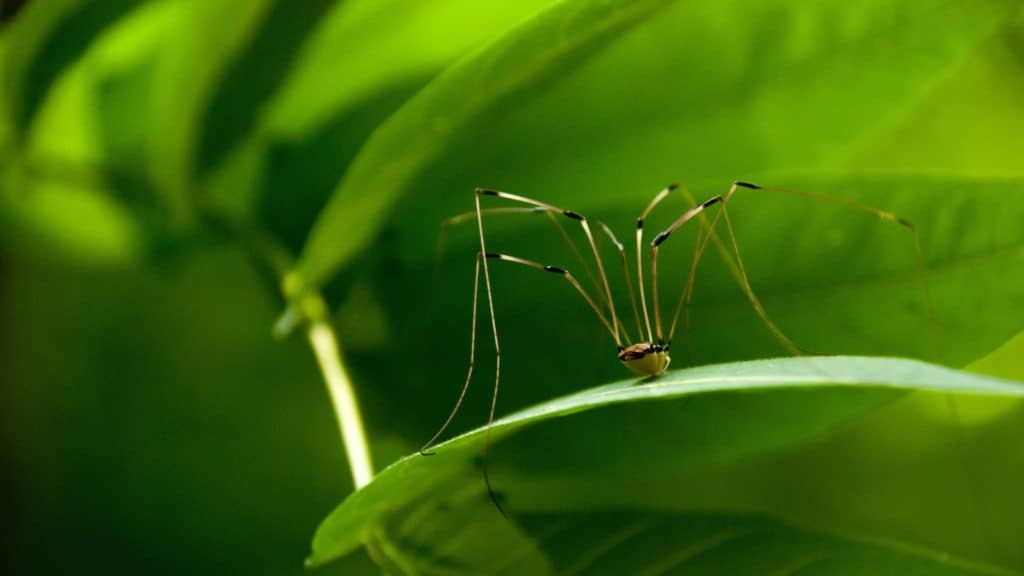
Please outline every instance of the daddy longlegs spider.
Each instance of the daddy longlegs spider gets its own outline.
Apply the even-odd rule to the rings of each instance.
[[[618,360],[633,373],[642,377],[657,377],[667,369],[671,361],[670,351],[682,309],[688,310],[685,319],[687,324],[698,263],[709,241],[714,240],[732,266],[733,274],[751,305],[767,328],[783,347],[795,354],[813,354],[792,341],[771,319],[755,294],[745,271],[727,208],[733,196],[739,188],[788,194],[826,201],[867,213],[909,229],[912,233],[918,264],[918,271],[924,284],[929,316],[935,319],[919,237],[914,223],[895,214],[866,204],[827,195],[735,181],[725,195],[716,195],[687,210],[649,242],[651,304],[649,309],[643,271],[643,241],[645,221],[656,206],[672,193],[679,185],[673,184],[659,191],[636,220],[636,290],[632,284],[624,246],[604,222],[596,223],[617,250],[621,261],[640,341],[630,341],[625,327],[617,313],[608,279],[589,220],[580,213],[519,195],[483,188],[475,189],[475,211],[448,218],[441,228],[475,218],[480,244],[475,263],[470,354],[466,379],[456,402],[442,426],[420,450],[421,455],[432,455],[428,451],[447,429],[464,401],[473,373],[476,350],[476,334],[480,272],[482,267],[496,357],[495,378],[481,458],[484,479],[489,496],[501,513],[506,515],[492,486],[486,464],[490,433],[494,418],[500,382],[502,352],[495,318],[488,260],[497,260],[525,266],[561,276],[581,295],[615,342]],[[575,222],[582,228],[594,260],[600,281],[594,280],[594,288],[600,293],[596,300],[570,271],[562,267],[543,264],[513,255],[487,251],[483,221],[484,213],[530,213],[545,212],[585,267],[585,261],[558,220],[559,216]],[[671,325],[666,335],[660,309],[657,261],[660,246],[683,225],[715,206],[719,207],[709,224],[703,219],[704,236],[699,235],[686,284],[675,308]],[[518,207],[481,208],[481,197],[492,197],[526,205]],[[729,248],[725,248],[714,230],[720,220],[724,220]],[[639,292],[639,308],[635,292]],[[651,314],[655,318],[652,331]]]

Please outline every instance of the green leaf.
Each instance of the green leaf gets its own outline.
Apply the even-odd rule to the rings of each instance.
[[[895,542],[873,541],[797,528],[774,520],[749,516],[699,513],[689,514],[629,511],[564,514],[530,515],[523,519],[541,539],[544,550],[552,554],[555,574],[634,574],[640,576],[657,576],[665,574],[707,575],[730,574],[792,574],[821,575],[844,574],[909,574],[936,575],[1009,574],[1013,573],[990,566],[966,562],[928,550],[902,546]],[[493,573],[515,574],[514,570],[498,570]]]
[[[1019,332],[1012,338],[995,350],[967,366],[967,370],[1001,378],[1024,380],[1024,332]]]
[[[578,34],[542,24],[571,9],[565,4],[447,72],[380,127],[357,157],[312,232],[296,270],[301,282],[317,287],[371,238],[382,217],[402,193],[415,188],[421,193],[402,210],[434,222],[475,186],[498,187],[532,195],[544,190],[546,199],[558,203],[583,195],[591,205],[651,190],[673,180],[724,186],[730,180],[767,172],[821,171],[835,175],[870,169],[860,151],[904,121],[921,99],[953,72],[973,50],[1008,21],[1012,4],[996,0],[982,5],[924,0],[894,7],[889,3],[796,7],[787,3],[763,3],[752,9],[744,3],[679,2],[581,63],[551,63],[558,80],[544,84],[549,90],[520,90],[504,95],[502,69],[490,64],[489,58],[501,58],[502,65],[529,71],[539,46],[555,49]],[[936,28],[949,32],[936,40]]]
[[[200,152],[201,163],[213,167],[202,186],[208,199],[263,227],[297,253],[317,215],[362,144],[377,125],[451,63],[479,45],[498,36],[551,0],[534,0],[510,3],[482,3],[469,0],[441,0],[428,3],[412,0],[386,2],[353,0],[338,2],[313,25],[311,9],[279,1],[273,9],[280,12],[298,11],[300,18],[266,17],[252,42],[231,67],[205,114],[209,121],[202,136],[207,152]],[[276,68],[266,68],[267,50],[273,50]],[[288,67],[283,67],[282,50],[288,57]]]
[[[318,0],[307,2],[274,2],[252,32],[252,38],[246,47],[227,67],[199,117],[201,129],[197,145],[195,163],[197,172],[204,173],[221,161],[226,153],[244,137],[259,115],[261,108],[272,95],[293,65],[307,37],[334,4],[336,0]]]
[[[1020,500],[1016,488],[1024,478],[1024,460],[1010,441],[1024,426],[1024,384],[974,375],[909,360],[853,357],[811,357],[717,365],[677,371],[651,381],[623,381],[552,400],[495,421],[490,433],[492,446],[488,462],[492,479],[515,523],[524,530],[521,515],[587,510],[709,511],[765,514],[812,530],[856,535],[858,539],[900,541],[983,562],[1022,568],[1024,559],[1015,541],[1023,520],[1011,511]],[[467,507],[488,506],[481,477],[474,467],[487,431],[479,429],[438,445],[435,456],[410,455],[386,469],[369,485],[349,497],[321,525],[314,540],[311,563],[318,564],[347,553],[363,542],[386,536],[394,546],[413,541],[420,552],[444,546],[445,530],[408,528],[407,517],[434,519]],[[480,530],[496,530],[505,521],[494,511],[480,514]],[[982,491],[972,479],[997,479]],[[589,540],[584,547],[593,550],[600,542]],[[457,559],[463,550],[446,552]]]
[[[30,5],[20,14],[10,29],[4,31],[5,41],[5,62],[3,71],[6,113],[21,134],[28,130],[48,93],[66,67],[72,64],[107,27],[140,3],[136,0],[113,0],[101,2],[89,2],[81,0],[55,0],[57,1]]]
[[[217,2],[194,2],[174,5],[173,18],[169,23],[174,40],[165,44],[159,56],[153,82],[153,124],[150,133],[153,137],[148,148],[149,162],[153,177],[172,203],[172,213],[177,220],[187,222],[194,214],[197,191],[198,156],[193,146],[202,139],[207,104],[216,94],[224,75],[238,56],[244,54],[253,33],[270,11],[273,4],[271,0],[222,0]]]
[[[666,3],[661,0],[649,0],[641,2],[602,2],[578,0],[556,5],[473,55],[448,69],[377,129],[352,165],[315,225],[299,260],[293,281],[301,287],[317,287],[328,279],[333,272],[367,242],[384,212],[421,169],[439,156],[446,146],[486,112],[502,106],[556,78],[559,72],[584,60],[605,40],[639,22]]]
[[[166,3],[154,3],[126,12],[94,14],[96,8],[76,7],[75,18],[95,19],[105,14],[104,26],[93,20],[89,40],[79,39],[81,53],[67,54],[60,71],[39,94],[40,101],[33,104],[33,113],[20,142],[4,166],[8,171],[6,204],[15,223],[26,226],[24,236],[37,237],[50,247],[85,261],[123,262],[138,258],[162,224],[161,204],[138,162],[144,159],[150,64],[166,20]],[[84,34],[85,22],[68,25]],[[26,30],[39,23],[18,21]],[[123,115],[133,116],[137,121],[124,123]]]
[[[454,61],[479,45],[499,36],[539,9],[551,4],[551,0],[533,0],[513,3],[483,4],[469,0],[446,0],[424,3],[414,0],[384,2],[348,0],[335,9],[315,32],[286,82],[270,104],[267,113],[267,129],[276,138],[293,140],[302,138],[345,116],[361,102],[379,95],[394,87],[412,82],[420,86]],[[343,82],[338,81],[339,69],[343,69]],[[424,20],[431,20],[431,26],[423,26]]]
[[[23,144],[12,154],[8,187],[15,220],[26,225],[46,242],[82,259],[123,261],[145,253],[155,255],[172,230],[180,241],[181,225],[192,211],[184,183],[189,177],[184,171],[175,171],[170,181],[164,168],[175,161],[174,153],[161,154],[159,162],[150,162],[153,150],[164,150],[191,125],[181,120],[170,131],[163,125],[168,119],[187,111],[190,86],[202,83],[201,67],[189,62],[183,73],[196,76],[175,79],[175,90],[166,90],[167,75],[175,70],[175,55],[187,52],[204,30],[195,21],[216,13],[216,9],[200,4],[147,2],[115,19],[111,16],[61,69],[37,104]],[[12,41],[26,42],[16,32],[41,27],[29,18],[16,29]],[[75,218],[74,205],[93,214],[92,219]],[[175,99],[173,114],[161,108],[172,95]],[[74,14],[96,12],[95,8],[79,6]],[[212,49],[202,62],[213,65]],[[191,42],[169,43],[167,38],[187,39]],[[217,27],[218,44],[225,31]],[[108,10],[125,3],[117,1]]]

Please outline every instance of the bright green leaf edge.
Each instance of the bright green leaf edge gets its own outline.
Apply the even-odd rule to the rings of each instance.
[[[545,420],[621,403],[677,398],[694,395],[734,391],[739,392],[846,387],[883,389],[1012,398],[1024,398],[1024,383],[988,377],[908,359],[846,356],[827,356],[773,359],[705,366],[671,372],[657,379],[620,381],[545,402],[495,421],[490,433],[492,441]],[[479,428],[436,446],[436,455],[428,458],[414,454],[397,461],[379,474],[372,483],[350,496],[323,521],[314,537],[308,565],[316,566],[341,556],[358,547],[375,520],[387,511],[397,509],[440,484],[464,467],[467,455],[478,454],[486,429]]]

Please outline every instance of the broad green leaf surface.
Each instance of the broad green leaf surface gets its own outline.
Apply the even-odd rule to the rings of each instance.
[[[177,5],[177,17],[172,23],[175,41],[166,43],[158,57],[154,74],[152,111],[154,122],[151,134],[155,137],[148,148],[150,168],[154,179],[175,204],[175,215],[180,220],[190,219],[195,208],[192,203],[198,195],[196,178],[197,164],[197,148],[203,133],[204,112],[230,65],[246,48],[254,31],[271,10],[273,3],[269,0],[226,0],[217,2],[186,2]]]
[[[903,546],[893,542],[861,540],[854,537],[809,531],[764,518],[734,515],[650,513],[652,512],[622,512],[527,516],[524,520],[540,538],[542,547],[553,555],[553,574],[634,574],[638,576],[748,574],[848,575],[852,574],[953,575],[1010,574],[1014,572],[963,561],[930,550]],[[495,572],[513,574],[510,570]]]
[[[865,166],[884,171],[906,171],[929,174],[953,173],[963,176],[1020,176],[1022,165],[1017,159],[1021,144],[1012,135],[1024,127],[1024,109],[1019,98],[1024,89],[1020,56],[1020,26],[1011,21],[986,40],[950,75],[940,81],[909,113],[905,119],[874,138],[860,143],[860,149],[849,161],[852,166]],[[979,114],[977,102],[985,101],[984,112]]]
[[[651,15],[665,3],[658,0],[635,2],[601,2],[578,0],[560,4],[538,15],[510,33],[446,70],[376,130],[352,165],[317,221],[303,250],[292,282],[298,291],[323,284],[340,265],[366,243],[385,211],[416,175],[487,112],[536,91],[539,87],[556,78],[561,70],[585,60],[599,45]]]
[[[29,175],[61,179],[60,185],[115,213],[126,208],[104,197],[157,197],[164,217],[179,225],[191,218],[193,195],[216,195],[218,205],[242,206],[241,218],[258,209],[271,212],[261,224],[294,245],[306,237],[310,221],[367,132],[409,94],[467,50],[498,35],[545,4],[548,0],[493,7],[462,1],[426,5],[418,2],[337,2],[326,0],[312,3],[260,2],[238,6],[221,2],[113,2],[101,9],[88,3],[66,2],[27,11],[5,35],[3,44],[12,55],[3,59],[5,121],[0,136],[8,142],[15,121],[24,123],[31,142],[24,152]],[[284,180],[302,188],[302,203],[270,193]],[[34,207],[25,207],[21,220],[46,227],[47,217]],[[444,26],[420,26],[427,13],[443,18],[459,15]],[[147,209],[134,215],[148,225],[163,226]],[[377,100],[390,101],[383,111],[355,109]],[[203,178],[228,155],[232,159],[222,171]],[[304,214],[297,222],[288,221],[289,209]],[[391,98],[388,94],[400,85],[404,94]],[[30,178],[26,185],[54,188]],[[67,224],[55,218],[49,228]],[[339,81],[339,67],[344,69],[345,82]]]
[[[1024,380],[1024,332],[1020,332],[998,348],[985,356],[970,364],[967,368],[968,370],[1001,378]]]
[[[955,558],[940,552],[890,541],[865,539],[846,534],[833,534],[796,527],[769,518],[751,515],[629,510],[523,514],[516,519],[534,539],[528,540],[508,522],[493,523],[491,502],[478,498],[455,509],[434,508],[397,519],[374,533],[380,550],[389,553],[387,566],[396,572],[412,574],[595,574],[657,576],[665,574],[799,574],[817,575],[846,574],[1009,575],[1017,572]],[[437,542],[436,534],[446,534],[443,543]],[[503,544],[499,548],[490,543],[497,540]]]
[[[28,161],[36,163],[35,171],[45,173],[48,161],[84,170],[91,169],[98,177],[105,176],[101,168],[106,166],[123,168],[144,159],[139,149],[147,145],[146,136],[150,120],[147,102],[150,97],[147,72],[165,34],[169,33],[168,23],[175,15],[172,4],[158,3],[131,11],[96,35],[74,64],[67,66],[60,77],[49,89],[47,98],[39,104],[34,125],[26,136]],[[119,114],[136,114],[136,121],[126,126]]]
[[[504,66],[526,64],[540,43],[554,44],[573,35],[555,26],[523,25],[521,42],[501,42],[441,77],[381,127],[364,148],[325,209],[304,250],[298,269],[302,281],[316,287],[368,240],[376,221],[403,191],[423,190],[415,204],[436,206],[418,215],[433,217],[477,185],[510,189],[560,202],[585,190],[588,203],[636,194],[684,177],[689,183],[725,182],[760,172],[823,170],[842,175],[861,148],[899,124],[927,92],[957,68],[971,51],[1001,27],[1013,13],[1011,3],[996,1],[979,5],[926,1],[899,4],[813,5],[758,4],[753,14],[745,3],[677,2],[581,65],[551,64],[564,72],[546,91],[525,91],[494,101],[481,100],[479,86],[487,86],[489,95],[503,71],[488,62],[499,56]],[[949,30],[937,41],[934,29]],[[490,81],[480,77],[481,71],[493,75]]]
[[[221,161],[226,154],[246,136],[267,100],[271,97],[296,61],[308,36],[336,4],[335,0],[317,0],[308,2],[272,2],[248,36],[247,43],[223,70],[214,90],[197,118],[200,130],[194,151],[195,170],[202,175]]]
[[[421,78],[429,78],[473,47],[493,39],[549,4],[552,0],[540,0],[486,5],[468,0],[448,0],[425,3],[406,0],[385,2],[369,0],[351,0],[342,3],[329,15],[310,38],[301,59],[271,104],[267,114],[268,129],[275,137],[295,139],[304,137],[330,123],[360,102],[387,88]],[[421,24],[427,20],[437,21],[429,27]],[[339,74],[344,76],[344,83],[337,82]]]
[[[105,2],[91,2],[80,0],[56,0],[51,2],[30,5],[11,27],[4,31],[5,58],[2,66],[5,114],[21,134],[27,132],[37,112],[51,88],[65,68],[73,63],[104,29],[140,3],[135,0],[113,0]]]
[[[30,192],[14,199],[11,206],[22,221],[70,248],[71,253],[93,259],[109,259],[125,252],[137,254],[140,236],[159,234],[171,221],[179,228],[191,215],[189,161],[196,121],[191,114],[216,80],[217,64],[231,54],[233,26],[237,26],[235,42],[247,24],[242,10],[228,10],[226,5],[190,2],[117,2],[69,6],[68,22],[57,21],[53,31],[29,18],[19,20],[6,43],[21,59],[33,54],[22,52],[50,34],[57,36],[59,49],[40,48],[37,61],[18,67],[18,59],[7,70],[10,85],[21,86],[27,96],[11,102],[12,113],[25,124],[24,143],[10,165],[19,169],[22,178],[8,188]],[[45,207],[63,202],[71,206],[85,205],[92,214],[108,214],[103,219],[63,218]],[[32,69],[49,70],[60,63],[60,72],[33,73]],[[126,229],[131,232],[110,239],[111,233]],[[53,13],[45,10],[39,20],[53,19]],[[245,3],[248,10],[257,12],[258,3]]]
[[[204,195],[219,206],[264,227],[297,253],[318,213],[370,132],[448,65],[479,45],[494,40],[551,0],[537,0],[509,3],[483,3],[464,0],[424,1],[408,0],[384,2],[362,0],[337,2],[312,25],[311,11],[285,2],[276,4],[277,11],[299,10],[301,18],[266,17],[251,44],[230,69],[206,115],[212,120],[203,134],[215,155],[202,161],[210,170],[202,185]],[[271,47],[278,64],[272,76],[262,65]],[[215,124],[228,122],[233,139],[225,137]],[[282,48],[291,66],[285,72],[280,66]],[[222,119],[212,108],[219,107],[229,118]]]
[[[89,30],[96,35],[79,41],[84,45],[40,93],[41,100],[32,105],[33,115],[16,154],[4,166],[19,177],[9,183],[6,201],[14,219],[30,235],[36,235],[58,250],[83,261],[124,262],[141,256],[146,237],[159,227],[161,204],[139,168],[147,138],[148,71],[172,4],[160,3],[129,11],[107,23],[107,27]],[[136,122],[124,123],[123,114],[135,115]]]
[[[549,401],[496,421],[491,431],[490,473],[515,523],[519,515],[597,509],[710,510],[767,514],[814,529],[903,542],[1019,569],[1024,562],[1014,542],[1021,520],[1006,503],[1021,501],[1014,487],[1024,478],[1024,461],[1014,451],[1013,434],[1021,430],[1024,385],[907,360],[847,357],[817,357],[717,365],[672,372],[657,380],[619,382]],[[310,561],[316,565],[342,555],[412,516],[421,520],[485,502],[481,478],[472,463],[479,455],[485,431],[480,429],[442,444],[432,458],[414,454],[393,464],[331,514],[317,532]],[[421,551],[444,545],[446,532],[421,527],[397,540],[413,539]],[[973,419],[945,408],[966,401],[1008,408],[990,417]],[[500,515],[481,513],[481,530],[503,530]],[[578,442],[601,428],[615,431],[600,442]],[[1001,479],[985,488],[983,501],[979,488],[965,478]],[[987,529],[979,535],[977,522]]]

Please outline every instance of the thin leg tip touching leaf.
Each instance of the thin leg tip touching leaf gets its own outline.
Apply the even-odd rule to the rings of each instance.
[[[441,435],[446,428],[448,423],[446,422],[442,429],[437,433],[417,451],[419,454],[425,456],[431,456],[436,453],[430,450],[434,446]]]
[[[486,451],[476,456],[472,459],[473,467],[482,471],[484,482],[489,499],[505,519],[510,519],[504,507],[506,500],[504,493],[494,490],[487,465]]]
[[[483,469],[485,482],[489,498],[495,507],[506,520],[509,520],[510,518],[503,505],[506,501],[506,496],[501,492],[496,492],[493,488],[490,481],[489,475],[486,468]]]

